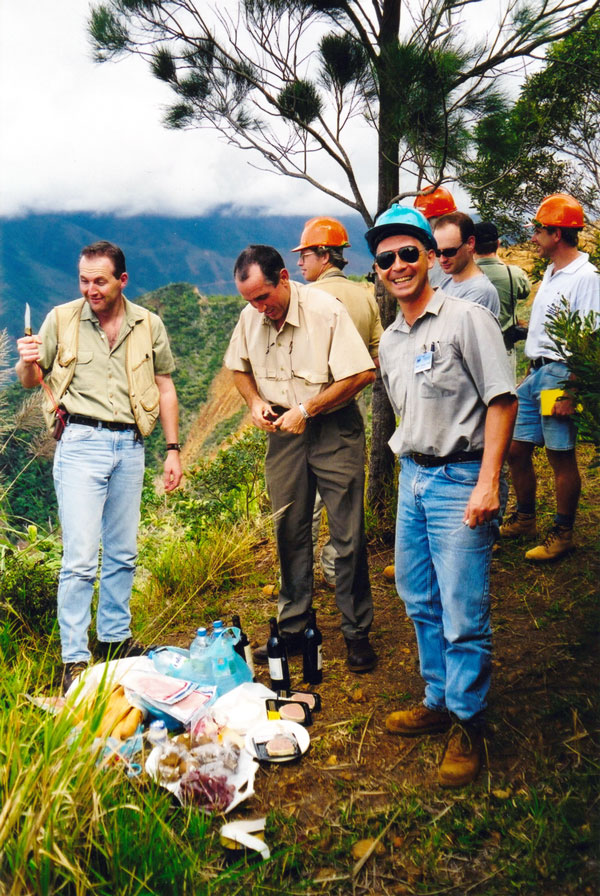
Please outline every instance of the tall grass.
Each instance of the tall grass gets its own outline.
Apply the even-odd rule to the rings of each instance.
[[[0,890],[6,896],[28,893],[44,896],[64,892],[79,896],[175,892],[206,893],[206,856],[211,844],[210,824],[201,813],[184,810],[174,811],[170,793],[126,777],[126,766],[108,767],[100,762],[96,737],[102,711],[94,712],[75,732],[67,714],[51,715],[32,705],[23,694],[40,689],[36,664],[29,659],[28,641],[15,642],[15,632],[5,627],[0,635],[0,660],[3,670],[0,687]]]
[[[247,579],[252,574],[254,561],[253,547],[262,534],[263,520],[243,520],[234,525],[222,523],[213,525],[199,541],[188,539],[180,529],[166,529],[162,538],[157,530],[149,533],[147,542],[140,555],[140,564],[145,570],[138,579],[137,591],[132,601],[132,610],[140,636],[155,643],[165,631],[172,628],[177,619],[188,625],[190,618],[207,618],[220,612],[220,599],[219,594]]]

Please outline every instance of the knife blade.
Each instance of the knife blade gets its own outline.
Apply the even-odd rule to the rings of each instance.
[[[25,335],[30,336],[32,335],[31,318],[31,313],[29,303],[25,302],[25,310],[24,325]]]

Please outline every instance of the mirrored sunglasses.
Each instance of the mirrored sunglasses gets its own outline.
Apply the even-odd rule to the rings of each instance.
[[[402,261],[406,263],[415,263],[418,259],[422,251],[417,246],[407,246],[396,250],[391,250],[380,253],[375,256],[375,262],[381,270],[387,270],[392,266],[397,257]]]
[[[457,247],[453,247],[441,250],[436,248],[435,253],[438,258],[442,256],[447,258],[451,258],[455,257],[460,248],[465,244],[462,242]]]

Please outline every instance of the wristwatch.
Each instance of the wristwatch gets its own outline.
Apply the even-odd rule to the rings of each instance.
[[[181,451],[181,447],[180,443],[167,443],[166,446],[166,451],[172,451],[172,450],[180,452]]]

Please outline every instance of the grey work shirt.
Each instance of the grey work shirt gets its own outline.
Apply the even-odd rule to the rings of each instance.
[[[497,319],[500,315],[500,300],[498,292],[487,276],[483,273],[462,281],[455,282],[451,276],[446,277],[440,284],[440,288],[448,295],[480,304],[489,309]]]
[[[80,321],[76,368],[71,382],[61,401],[61,405],[71,414],[77,414],[104,421],[134,423],[135,419],[131,407],[126,365],[127,338],[134,327],[142,324],[146,317],[146,310],[125,299],[123,320],[115,345],[111,348],[96,316],[87,302],[83,306]],[[156,314],[150,313],[153,350],[154,375],[164,375],[172,373],[175,367],[163,321]],[[46,373],[53,364],[57,348],[56,318],[52,310],[44,320],[39,334],[42,341],[40,348],[40,365]]]
[[[466,300],[456,299],[438,289],[419,318],[409,327],[401,311],[381,337],[379,353],[383,382],[398,420],[398,426],[389,443],[395,454],[402,456],[417,452],[441,457],[459,451],[481,450],[484,446],[484,431],[487,406],[492,399],[507,394],[514,395],[513,379],[498,322],[486,308]],[[415,370],[417,357],[432,351],[430,367],[419,372]]]

